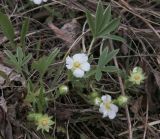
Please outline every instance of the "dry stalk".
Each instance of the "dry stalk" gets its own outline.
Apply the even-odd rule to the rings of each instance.
[[[128,124],[129,134],[129,139],[132,139],[133,138],[132,133],[132,126],[129,112],[128,107],[128,105],[126,105],[125,108],[126,115]],[[122,79],[118,74],[118,78],[119,82],[122,95],[125,95],[125,91]],[[118,64],[117,59],[118,58],[114,57],[114,62],[115,66],[119,69],[119,65]],[[112,40],[109,41],[111,49],[112,51],[114,48]]]

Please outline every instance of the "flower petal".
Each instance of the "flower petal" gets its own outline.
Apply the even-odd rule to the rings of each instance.
[[[106,111],[105,108],[104,104],[102,102],[100,105],[99,111],[100,113],[104,113]]]
[[[116,105],[112,104],[110,106],[111,110],[115,112],[116,114],[118,111],[118,107]]]
[[[84,76],[84,71],[80,69],[77,69],[73,71],[73,75],[78,78],[80,78]]]
[[[85,64],[84,62],[81,66],[81,69],[85,71],[89,71],[90,69],[90,65],[87,61]]]
[[[72,58],[68,56],[66,59],[66,65],[67,69],[72,69],[73,67],[73,59]]]
[[[66,60],[66,64],[68,64],[73,63],[73,59],[69,56],[67,56]]]
[[[116,117],[116,113],[113,111],[109,111],[108,114],[109,119],[114,119]]]
[[[87,55],[83,53],[78,53],[80,54],[76,54],[73,56],[73,60],[76,61],[81,62],[79,63],[84,63],[88,61],[88,56]]]
[[[105,96],[104,94],[101,98],[103,102],[106,102],[107,98],[106,94]]]
[[[111,100],[111,96],[109,95],[103,95],[101,98],[103,102],[110,102]]]
[[[34,3],[39,5],[40,4],[42,3],[42,0],[33,0]]]
[[[105,118],[105,117],[109,116],[108,113],[109,112],[104,112],[103,114],[103,118]]]

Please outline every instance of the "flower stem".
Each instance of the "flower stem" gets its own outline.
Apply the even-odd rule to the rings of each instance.
[[[91,50],[95,41],[95,38],[93,38],[89,47],[88,51],[88,55],[90,55]]]

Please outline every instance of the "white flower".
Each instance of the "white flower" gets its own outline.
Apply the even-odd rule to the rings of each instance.
[[[36,4],[38,5],[42,3],[43,2],[47,2],[47,0],[30,0],[32,1]]]
[[[67,69],[73,70],[72,71],[74,76],[80,78],[84,76],[85,71],[89,71],[90,69],[90,64],[88,62],[88,57],[87,55],[83,53],[78,53],[80,54],[76,54],[72,57],[69,57],[69,55],[66,59],[66,65]]]
[[[105,95],[101,97],[102,101],[102,103],[100,105],[99,112],[103,114],[103,117],[107,117],[107,115],[110,119],[114,119],[116,116],[117,111],[118,113],[118,107],[114,104],[112,103],[111,96],[109,95]]]

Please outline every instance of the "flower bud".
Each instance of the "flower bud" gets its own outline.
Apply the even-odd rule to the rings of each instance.
[[[95,91],[93,91],[92,93],[91,91],[90,97],[93,99],[99,96],[99,93]]]
[[[62,85],[59,87],[59,91],[60,95],[66,95],[67,94],[69,90],[68,86],[64,85]]]
[[[129,81],[133,83],[133,84],[140,85],[146,78],[145,73],[144,75],[143,71],[141,67],[135,67],[130,74],[129,79]]]
[[[102,102],[101,98],[97,97],[95,98],[94,99],[94,105],[99,106],[100,106],[100,105]]]
[[[128,102],[128,97],[126,96],[121,96],[123,95],[119,96],[116,100],[117,105],[121,106],[121,107],[125,106]]]

